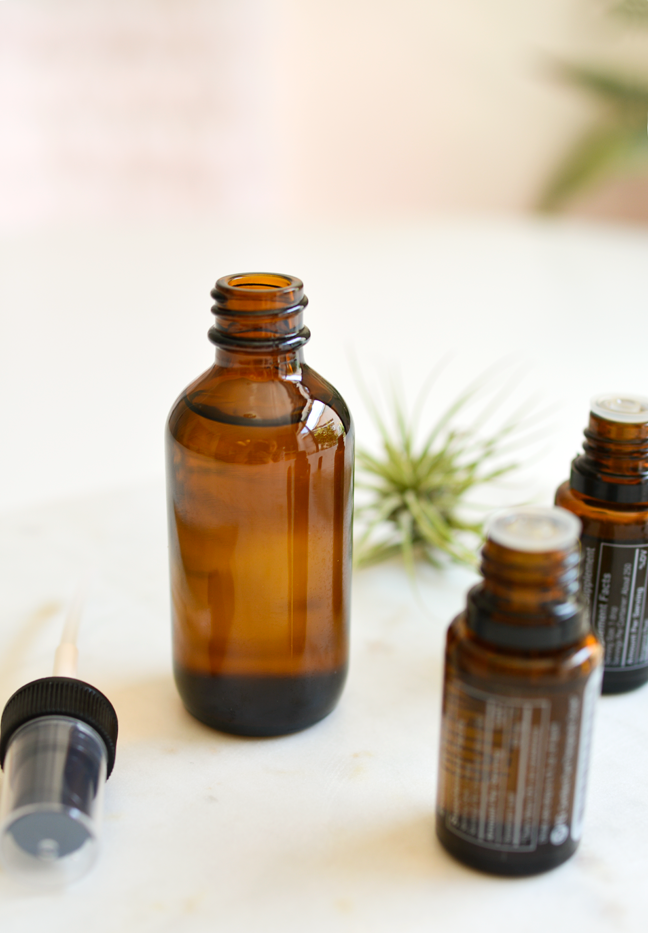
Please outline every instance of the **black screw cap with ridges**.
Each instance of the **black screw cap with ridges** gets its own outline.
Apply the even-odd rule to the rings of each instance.
[[[105,695],[89,684],[75,678],[51,676],[33,681],[19,688],[7,702],[0,723],[0,767],[4,767],[4,759],[11,736],[23,725],[32,720],[45,716],[67,716],[80,720],[93,728],[105,744],[107,755],[107,777],[112,771],[115,760],[118,725],[115,709]]]

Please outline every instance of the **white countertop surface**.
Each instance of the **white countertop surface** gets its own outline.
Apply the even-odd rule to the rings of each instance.
[[[648,688],[602,699],[598,708],[584,835],[576,857],[553,872],[519,881],[492,877],[464,868],[444,852],[433,832],[444,631],[475,577],[468,570],[421,571],[415,591],[397,562],[359,572],[354,576],[351,673],[340,706],[328,719],[301,734],[277,739],[245,740],[213,732],[184,713],[171,678],[163,485],[160,472],[161,424],[175,394],[208,364],[209,289],[218,275],[258,267],[296,273],[305,280],[313,338],[306,358],[341,389],[354,408],[360,441],[373,442],[372,430],[350,373],[356,359],[372,386],[397,369],[411,397],[436,361],[451,353],[444,401],[492,361],[517,359],[525,371],[520,399],[537,394],[557,407],[557,419],[544,452],[503,496],[530,495],[547,504],[580,444],[590,396],[609,389],[648,393],[646,287],[647,233],[523,223],[448,223],[395,229],[281,232],[266,249],[262,233],[186,231],[45,234],[4,243],[3,326],[2,376],[6,405],[0,529],[0,704],[23,682],[49,673],[66,603],[83,568],[94,569],[81,633],[79,674],[110,696],[121,720],[117,762],[106,789],[102,853],[92,873],[68,890],[53,894],[32,893],[0,873],[0,928],[3,932],[124,931],[328,931],[380,933],[427,931],[643,931],[646,927],[648,850]]]

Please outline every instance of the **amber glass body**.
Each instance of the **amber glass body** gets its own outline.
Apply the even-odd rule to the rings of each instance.
[[[541,775],[538,761],[552,754],[557,763],[563,759],[569,732],[568,723],[574,709],[581,710],[587,684],[599,691],[598,681],[590,682],[602,665],[602,647],[590,627],[582,607],[576,605],[578,552],[545,554],[515,552],[489,541],[484,548],[484,581],[470,591],[467,610],[452,621],[447,634],[437,812],[437,834],[444,847],[458,859],[478,869],[502,875],[527,875],[553,868],[572,856],[579,841],[570,834],[550,841],[551,827],[573,823],[576,790],[574,778],[563,791],[564,777],[557,766]],[[511,712],[510,731],[520,730],[523,717],[528,715],[531,750],[553,735],[554,751],[531,751],[525,765],[528,776],[535,767],[538,775],[530,779],[522,805],[546,824],[544,839],[541,825],[537,835],[537,845],[527,851],[481,844],[452,827],[475,827],[484,816],[485,798],[484,757],[500,756],[497,794],[503,806],[495,805],[491,836],[503,839],[512,833],[504,824],[507,804],[518,788],[522,739],[513,737],[507,749],[494,742],[491,751],[485,751],[484,730],[488,731],[485,697],[491,698],[498,715],[509,709],[520,713]],[[542,643],[565,641],[550,648]]]
[[[617,489],[627,490],[626,496],[643,499],[646,495],[633,489],[644,488],[648,471],[648,425],[620,423],[605,420],[591,413],[584,446],[585,454],[574,461],[571,479],[560,486],[556,492],[555,503],[575,514],[583,524],[583,535],[594,539],[622,544],[648,544],[648,501],[626,502],[613,501]],[[648,681],[648,665],[634,670],[604,668],[603,693],[616,693],[633,689]],[[573,486],[578,484],[583,492]],[[590,495],[593,490],[598,496]]]
[[[306,302],[301,281],[288,276],[254,274],[221,278],[214,289],[216,322],[209,337],[218,346],[215,365],[187,388],[172,407],[167,427],[167,471],[174,668],[177,687],[188,711],[208,725],[225,731],[254,736],[276,735],[303,729],[327,715],[338,701],[347,675],[351,548],[354,438],[351,416],[339,393],[303,362],[302,346],[310,336],[301,319]]]

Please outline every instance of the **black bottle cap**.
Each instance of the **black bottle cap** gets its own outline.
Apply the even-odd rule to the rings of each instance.
[[[23,725],[32,720],[45,716],[68,716],[82,721],[93,728],[104,742],[107,754],[107,777],[111,774],[115,761],[118,726],[117,716],[113,706],[103,693],[89,684],[75,678],[52,676],[33,681],[19,688],[8,701],[4,709],[0,723],[0,767],[4,767],[4,759],[11,736]]]

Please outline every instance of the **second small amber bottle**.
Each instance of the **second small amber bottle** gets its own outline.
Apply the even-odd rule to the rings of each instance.
[[[578,521],[566,510],[524,508],[502,513],[491,522],[482,562],[483,581],[470,591],[466,610],[451,623],[447,637],[436,830],[442,844],[457,858],[476,868],[500,874],[525,875],[552,868],[573,855],[581,835],[593,711],[600,688],[602,651],[578,597]]]
[[[584,453],[573,460],[570,479],[560,486],[556,494],[556,504],[574,513],[582,522],[582,592],[589,609],[592,625],[605,645],[603,693],[625,692],[648,682],[648,399],[641,396],[606,394],[592,399],[589,425],[585,432]]]

